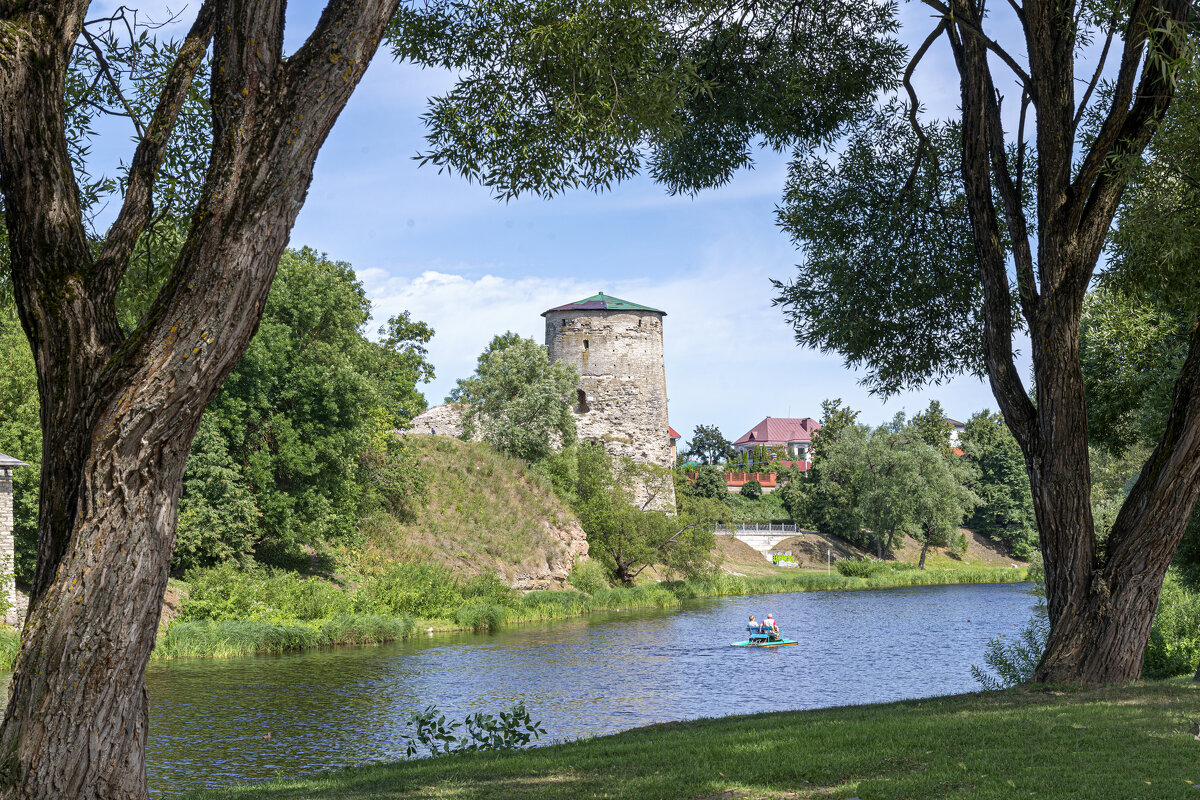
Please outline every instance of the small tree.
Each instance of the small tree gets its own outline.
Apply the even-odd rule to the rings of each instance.
[[[761,497],[763,493],[762,484],[757,480],[749,480],[741,487],[740,496],[753,500],[755,500]]]
[[[722,464],[734,458],[736,453],[732,445],[721,433],[718,427],[714,425],[697,425],[694,430],[689,447],[688,454],[698,459],[701,464],[707,465]]]
[[[574,418],[571,412],[571,400],[580,376],[574,366],[561,362],[551,363],[544,347],[529,339],[523,339],[510,332],[495,337],[479,358],[476,374],[460,381],[448,400],[468,403],[463,428],[463,438],[470,438],[476,429],[481,430],[483,439],[501,452],[522,458],[532,463],[546,458],[559,446],[574,443],[576,434]]]
[[[633,503],[622,476],[635,466],[622,459],[615,464],[612,458],[599,443],[583,443],[578,448],[578,477],[576,510],[588,538],[590,557],[605,566],[614,580],[628,586],[649,566],[656,564],[686,576],[699,575],[711,569],[709,554],[715,544],[714,527],[720,521],[722,506],[711,501],[685,503],[682,513],[673,516],[657,511],[645,511]]]

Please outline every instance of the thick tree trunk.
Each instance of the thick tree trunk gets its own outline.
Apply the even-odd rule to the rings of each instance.
[[[42,411],[44,457],[39,518],[39,558],[30,605],[0,737],[0,797],[45,800],[141,800],[147,796],[144,768],[147,704],[143,675],[154,641],[174,540],[178,497],[187,453],[205,407],[242,354],[257,327],[280,255],[308,190],[317,153],[374,53],[397,0],[331,0],[314,33],[287,61],[282,58],[283,8],[281,0],[206,0],[171,72],[153,119],[133,158],[125,204],[95,259],[82,224],[63,129],[63,88],[67,60],[87,3],[68,6],[30,0],[16,5],[0,2],[0,189],[4,194],[18,309],[35,354]],[[115,294],[133,246],[149,217],[152,184],[179,105],[214,29],[213,142],[208,177],[186,243],[171,275],[140,327],[125,339],[116,323]]]
[[[926,539],[922,544],[918,568],[921,570],[925,569],[926,558],[928,550],[928,540]]]
[[[981,7],[970,0],[951,0],[946,23],[952,26],[951,45],[961,77],[963,120],[963,175],[984,294],[985,354],[988,377],[1004,418],[1026,457],[1045,564],[1050,635],[1036,679],[1091,684],[1131,681],[1140,676],[1142,656],[1163,575],[1200,491],[1200,353],[1196,336],[1176,389],[1167,431],[1121,510],[1102,557],[1098,554],[1091,511],[1086,405],[1079,358],[1078,331],[1083,301],[1129,174],[1120,166],[1139,157],[1173,97],[1176,74],[1152,68],[1149,53],[1166,53],[1165,64],[1181,53],[1183,25],[1192,4],[1186,0],[1135,4],[1118,35],[1125,40],[1108,112],[1081,161],[1074,152],[1081,117],[1075,99],[1077,35],[1072,12],[1053,4],[1022,4],[1022,20],[1027,48],[1028,74],[1012,61],[1008,65],[1019,74],[1023,96],[1035,105],[1036,165],[1029,174],[1037,204],[1035,260],[1025,210],[1021,166],[1013,171],[989,61],[989,43],[978,34],[984,23]],[[1013,295],[1029,327],[1036,384],[1036,404],[1031,403],[1013,360]],[[1015,261],[1016,292],[1009,279],[1009,256]],[[1001,198],[1005,234],[995,200]]]

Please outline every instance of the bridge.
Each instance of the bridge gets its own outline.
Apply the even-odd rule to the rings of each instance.
[[[714,532],[718,536],[731,536],[747,544],[762,553],[769,559],[769,553],[779,542],[792,537],[818,533],[817,531],[800,529],[796,524],[774,523],[736,523],[732,525],[718,525]]]

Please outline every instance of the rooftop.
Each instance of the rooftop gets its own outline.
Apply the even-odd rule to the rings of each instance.
[[[734,442],[735,445],[750,444],[776,445],[794,442],[810,442],[813,433],[822,426],[813,418],[777,418],[767,417]]]
[[[647,311],[665,315],[667,313],[661,310],[623,300],[600,292],[582,300],[549,309],[543,315],[553,312],[579,310],[612,310],[635,311]]]
[[[0,453],[0,467],[24,467],[29,465],[17,459],[2,453]]]

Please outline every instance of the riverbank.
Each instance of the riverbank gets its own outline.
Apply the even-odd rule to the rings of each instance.
[[[602,588],[590,593],[575,591],[535,591],[523,595],[500,588],[468,584],[453,591],[429,581],[410,582],[390,594],[364,593],[346,604],[335,594],[314,603],[311,593],[303,594],[304,603],[294,599],[295,589],[291,582],[272,590],[255,587],[267,594],[218,609],[210,602],[191,612],[200,619],[175,619],[160,636],[153,660],[189,657],[223,657],[290,652],[341,644],[381,644],[430,630],[487,632],[518,624],[575,618],[593,613],[660,608],[678,608],[685,600],[758,594],[822,591],[850,591],[936,585],[1021,582],[1027,579],[1026,569],[972,568],[921,571],[909,568],[884,568],[867,577],[805,572],[756,577],[720,574],[710,579],[668,582],[627,588]],[[219,587],[227,599],[246,587],[227,583],[205,589],[205,598]],[[422,588],[439,593],[436,603],[413,595]],[[306,616],[289,619],[297,610]],[[402,608],[416,613],[394,613]],[[400,596],[402,603],[387,601]],[[258,612],[258,618],[244,618]]]
[[[356,768],[302,779],[188,794],[187,800],[380,800],[384,798],[451,797],[461,800],[497,800],[517,796],[538,800],[572,800],[579,797],[744,800],[874,798],[1009,800],[1015,797],[1082,800],[1191,798],[1200,782],[1194,733],[1200,686],[1184,678],[1131,686],[1084,690],[1021,689],[886,704],[712,719],[650,726],[618,734],[506,754],[478,753]]]

